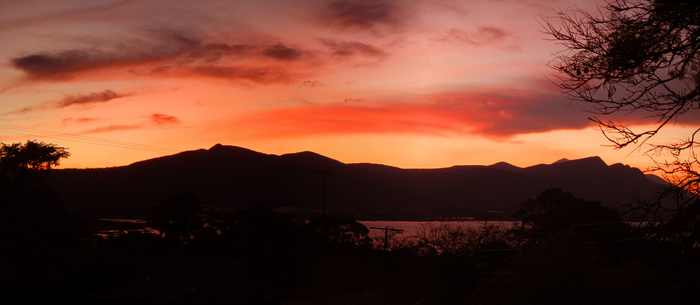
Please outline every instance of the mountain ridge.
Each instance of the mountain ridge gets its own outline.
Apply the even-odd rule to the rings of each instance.
[[[402,167],[380,163],[366,162],[352,162],[346,163],[318,153],[311,151],[302,151],[279,154],[264,153],[243,147],[234,145],[225,145],[218,143],[208,149],[203,148],[184,151],[176,153],[133,162],[129,164],[106,167],[82,168],[61,168],[56,170],[94,170],[120,168],[138,165],[152,161],[185,155],[190,153],[223,152],[229,152],[233,151],[279,157],[287,157],[307,155],[308,156],[314,156],[333,161],[347,165],[360,164],[370,164],[406,170],[413,170],[417,169],[421,170],[446,169],[458,167],[476,167],[480,166],[487,167],[506,167],[519,169],[523,169],[546,165],[550,165],[561,164],[569,162],[594,161],[607,165],[599,156],[591,156],[575,159],[571,159],[563,158],[551,163],[543,163],[522,167],[514,165],[506,161],[500,161],[489,165],[475,164],[458,164],[449,166],[439,167],[418,168],[412,167]],[[630,167],[621,163],[616,163],[610,166],[617,164]]]
[[[118,209],[135,209],[146,210],[174,193],[186,191],[194,193],[208,205],[224,208],[243,209],[254,207],[293,207],[300,210],[317,211],[326,199],[330,211],[365,218],[429,218],[492,215],[489,211],[498,210],[504,215],[511,215],[520,203],[548,188],[559,187],[585,199],[599,201],[619,209],[635,201],[650,199],[661,187],[658,181],[646,176],[638,169],[619,164],[608,165],[597,156],[521,168],[505,162],[488,165],[466,165],[429,169],[401,168],[381,164],[361,163],[346,163],[309,151],[277,155],[263,153],[241,147],[217,144],[208,149],[197,149],[137,162],[125,166],[97,169],[58,169],[53,172],[51,181],[69,207],[107,211]]]

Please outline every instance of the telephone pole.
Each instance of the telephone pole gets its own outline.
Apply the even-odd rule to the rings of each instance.
[[[384,232],[384,243],[383,247],[385,251],[389,251],[389,242],[390,237],[389,232],[402,233],[404,230],[394,228],[386,226],[387,227],[370,227],[370,229],[381,230],[385,231]]]

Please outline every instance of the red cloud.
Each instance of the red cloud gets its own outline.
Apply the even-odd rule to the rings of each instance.
[[[308,105],[278,109],[254,114],[241,119],[235,123],[258,131],[254,136],[269,137],[290,137],[321,134],[389,133],[434,134],[438,135],[461,134],[472,134],[495,138],[505,138],[521,134],[536,133],[556,130],[579,129],[591,126],[592,122],[588,120],[590,113],[579,103],[571,101],[568,97],[552,92],[509,90],[504,89],[486,92],[467,91],[440,93],[418,98],[408,98],[404,100],[380,101],[359,104],[339,103],[320,105]],[[656,123],[656,118],[645,116],[616,117],[621,123],[632,124]],[[682,116],[675,122],[688,125],[700,124],[700,116]]]
[[[377,102],[363,105],[349,105],[342,103],[323,105],[303,106],[273,110],[248,116],[237,123],[246,125],[260,131],[261,136],[277,137],[300,136],[312,134],[379,133],[409,133],[432,134],[470,133],[493,137],[507,137],[518,134],[541,132],[560,129],[575,129],[590,126],[585,113],[578,110],[562,96],[512,91],[511,94],[468,92],[458,92],[437,94],[414,100]]]
[[[163,125],[176,124],[180,122],[178,118],[174,116],[170,115],[163,114],[157,113],[155,113],[150,116],[151,122],[152,122],[157,125]]]
[[[116,124],[114,125],[110,125],[102,126],[80,132],[80,134],[86,134],[105,133],[117,131],[122,131],[139,129],[142,128],[142,125],[136,124]]]

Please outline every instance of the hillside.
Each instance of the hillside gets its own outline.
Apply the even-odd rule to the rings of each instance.
[[[404,169],[377,164],[346,164],[312,152],[304,152],[281,155],[265,154],[239,147],[218,144],[207,150],[201,149],[134,163],[128,166],[100,169],[67,169],[55,171],[51,176],[51,182],[59,192],[69,208],[95,211],[106,214],[124,211],[143,211],[172,194],[185,191],[197,194],[205,204],[219,208],[240,209],[259,206],[307,212],[320,210],[325,199],[330,212],[348,214],[363,218],[414,218],[506,216],[511,214],[521,202],[550,187],[560,187],[584,199],[600,201],[612,207],[620,208],[629,203],[652,198],[663,186],[656,177],[648,177],[638,169],[620,164],[607,165],[598,157],[561,161],[522,168],[503,162],[487,166],[459,166],[435,169]]]

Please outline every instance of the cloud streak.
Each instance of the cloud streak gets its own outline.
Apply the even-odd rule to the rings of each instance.
[[[242,71],[238,66],[247,66],[247,73],[257,69],[294,69],[289,62],[299,62],[310,55],[309,51],[291,47],[282,43],[266,44],[245,44],[209,42],[202,38],[173,31],[149,31],[145,41],[135,40],[121,42],[121,47],[73,49],[60,51],[41,51],[13,58],[10,64],[16,69],[25,73],[27,80],[56,81],[69,80],[92,72],[119,69],[126,73],[150,76],[162,75],[164,71],[179,76],[203,74],[207,76],[228,78],[233,74],[233,79],[242,79],[254,82],[260,79],[262,83],[268,83],[271,78],[247,77],[236,77],[232,70]],[[227,73],[213,72],[212,66],[227,71]],[[245,65],[239,64],[245,61]]]
[[[98,121],[98,119],[97,118],[89,117],[79,117],[75,118],[71,117],[67,117],[69,118],[64,118],[62,121],[63,124],[85,124],[92,123]]]
[[[366,43],[355,41],[341,41],[330,39],[320,39],[320,42],[327,48],[328,48],[332,56],[339,58],[357,57],[357,56],[381,59],[389,55],[388,53],[377,47]]]
[[[106,133],[118,131],[125,131],[134,130],[142,128],[142,125],[138,124],[116,124],[110,125],[102,126],[86,130],[79,133],[80,134],[91,134]]]
[[[262,50],[262,54],[267,57],[279,60],[287,61],[291,61],[300,59],[304,54],[303,52],[298,49],[292,48],[280,43],[267,47]]]
[[[462,91],[435,94],[423,97],[349,105],[345,103],[303,106],[278,109],[258,113],[243,119],[238,123],[260,130],[260,136],[278,137],[288,137],[321,134],[383,133],[446,134],[476,134],[493,138],[505,138],[520,134],[534,133],[565,129],[578,129],[590,126],[585,113],[576,110],[562,96],[527,92],[511,91],[512,93]]]
[[[139,123],[127,124],[109,124],[111,125],[100,126],[79,132],[79,134],[89,134],[108,133],[134,130],[157,126],[175,125],[180,123],[180,119],[175,116],[166,114],[158,113],[154,113],[148,116],[148,121],[143,122]],[[95,121],[93,120],[89,120],[84,123]],[[64,124],[66,121],[64,119]]]
[[[38,111],[66,108],[77,105],[81,105],[85,106],[89,105],[105,103],[132,95],[125,93],[118,93],[112,90],[107,89],[102,91],[84,94],[70,95],[65,96],[63,99],[55,102],[49,102],[37,105],[24,107],[4,114],[10,115],[23,114]]]
[[[378,100],[367,102],[360,100],[353,104],[347,102],[318,105],[308,105],[275,109],[256,113],[236,121],[237,126],[245,126],[258,132],[252,135],[258,137],[281,138],[320,135],[375,134],[393,133],[404,134],[423,134],[443,136],[466,134],[477,135],[494,139],[505,139],[519,135],[561,130],[575,130],[594,126],[588,119],[590,113],[566,97],[555,92],[514,90],[503,88],[489,91],[468,90],[438,93],[417,97],[396,98],[391,100]],[[619,122],[632,125],[656,123],[657,118],[639,115],[616,117]],[[700,125],[700,116],[683,116],[676,123],[688,125]]]
[[[402,25],[404,22],[403,10],[398,1],[388,0],[365,1],[363,0],[337,0],[328,3],[321,12],[320,17],[320,22],[325,25],[341,30],[364,31],[376,32],[388,29],[394,30]]]
[[[511,33],[501,28],[493,26],[481,26],[472,31],[467,31],[456,28],[451,28],[444,37],[440,39],[441,41],[464,44],[476,47],[488,46],[501,43],[511,36]]]
[[[178,124],[180,121],[177,117],[170,115],[158,113],[155,113],[150,116],[150,121],[156,125],[167,125]]]
[[[87,105],[92,104],[105,103],[117,99],[129,96],[129,94],[119,93],[115,92],[111,90],[103,90],[105,91],[98,92],[82,95],[73,95],[67,96],[55,105],[59,108],[63,108],[68,107],[74,105]]]

